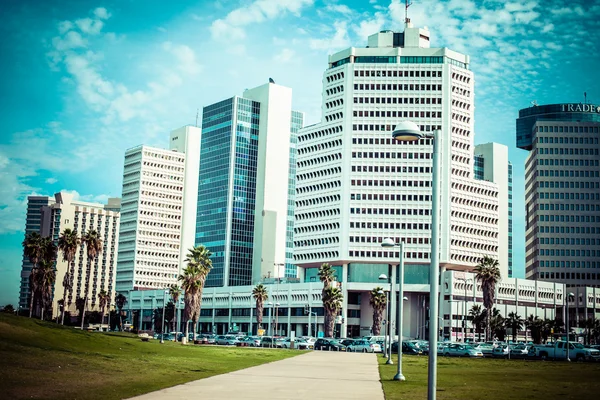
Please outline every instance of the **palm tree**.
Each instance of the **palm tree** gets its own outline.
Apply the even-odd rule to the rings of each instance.
[[[490,323],[490,327],[492,335],[490,337],[492,340],[495,334],[499,341],[504,341],[506,333],[506,325],[505,318],[501,315],[499,309],[493,308],[491,315],[489,318]],[[484,311],[487,315],[488,308]]]
[[[501,278],[498,261],[487,256],[484,256],[474,270],[476,275],[475,276],[476,280],[481,283],[483,294],[483,301],[484,305],[487,310],[492,310],[495,303],[495,291],[496,285],[500,280]],[[488,311],[488,317],[486,318],[487,332],[487,340],[491,340],[491,335],[492,333],[490,325],[490,317],[491,315]]]
[[[325,315],[325,337],[333,337],[334,332],[335,318],[341,309],[342,307],[343,295],[341,290],[337,287],[330,286],[324,289],[324,294],[322,298]]]
[[[119,330],[122,331],[122,311],[124,306],[126,302],[126,298],[123,294],[119,293],[118,293],[115,298],[115,304],[119,311]]]
[[[469,315],[471,318],[472,324],[476,334],[477,334],[481,333],[481,329],[484,323],[485,319],[485,314],[480,305],[476,304],[474,304],[469,311]]]
[[[506,327],[511,329],[513,341],[514,343],[516,340],[518,331],[523,329],[524,321],[521,316],[514,312],[510,312],[507,317],[505,321],[506,325]]]
[[[82,236],[81,241],[83,243],[85,243],[87,252],[87,260],[86,277],[85,294],[84,301],[83,316],[81,322],[81,330],[83,328],[88,297],[89,286],[91,274],[91,267],[94,262],[98,256],[102,252],[103,246],[103,242],[96,230],[90,229],[86,234]]]
[[[41,319],[44,320],[46,311],[52,308],[52,289],[56,279],[56,272],[54,264],[54,260],[45,258],[40,261],[36,275],[37,281],[37,285],[39,292],[39,298],[41,302]]]
[[[99,294],[98,292],[99,305],[101,309],[102,321],[103,324],[106,309],[109,305],[110,301],[110,295],[104,290],[102,290]],[[110,320],[109,322],[108,320],[109,324],[110,326]]]
[[[78,310],[80,319],[84,320],[83,319],[83,312],[85,308],[85,299],[80,297],[77,297],[75,301],[76,309]]]
[[[63,253],[63,260],[67,262],[68,265],[63,280],[63,307],[61,319],[61,325],[64,325],[64,315],[66,308],[66,300],[67,292],[72,292],[73,287],[72,278],[74,275],[74,263],[73,263],[77,250],[81,243],[81,241],[76,232],[67,227],[60,236],[58,240],[58,249]]]
[[[267,288],[262,284],[258,284],[253,288],[252,293],[253,297],[256,302],[256,320],[258,325],[257,329],[262,329],[262,324],[264,308],[264,302],[268,299],[268,295]]]
[[[180,324],[178,315],[177,310],[178,301],[182,293],[182,292],[181,288],[176,284],[174,284],[169,287],[169,295],[174,305],[174,312],[175,316],[174,321],[176,325],[175,329],[173,330],[178,333]]]
[[[186,329],[186,339],[189,334],[189,324],[186,322],[191,319],[194,325],[193,336],[193,340],[196,340],[196,325],[200,314],[201,306],[202,294],[206,278],[212,267],[212,262],[209,257],[213,254],[204,245],[199,245],[189,250],[186,260],[187,266],[183,273],[179,278],[184,294]]]
[[[386,307],[387,301],[387,297],[383,290],[384,289],[380,287],[376,287],[370,291],[370,304],[373,309],[373,317],[372,334],[376,336],[380,335],[382,319],[383,319],[383,313]]]
[[[39,262],[43,256],[42,237],[36,232],[27,234],[22,244],[24,250],[24,254],[33,265],[29,278],[30,300],[30,305],[29,316],[31,319],[33,312],[35,295],[38,290],[36,280],[36,271]]]
[[[532,341],[536,344],[540,344],[542,341],[542,331],[544,327],[544,322],[538,317],[532,314],[525,320],[525,326],[530,330],[531,334]]]
[[[324,263],[319,267],[318,271],[318,275],[320,280],[324,285],[324,289],[330,286],[333,281],[334,281],[335,277],[335,271],[332,266],[326,263]]]

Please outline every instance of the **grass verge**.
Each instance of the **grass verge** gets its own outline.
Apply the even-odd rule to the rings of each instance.
[[[230,348],[210,346],[183,346],[179,343],[167,342],[161,345],[158,341],[143,342],[132,334],[90,333],[35,320],[0,313],[0,370],[2,374],[0,381],[1,398],[13,399],[36,398],[69,399],[122,399],[190,381],[287,358],[302,353],[295,351],[243,348]]]
[[[483,399],[488,400],[505,399],[572,399],[583,400],[600,398],[600,364],[588,363],[547,362],[526,360],[482,359],[454,358],[438,357],[437,399]],[[403,374],[406,378],[405,382],[392,381],[398,365],[385,365],[385,358],[378,355],[380,376],[386,400],[409,399],[427,399],[427,356],[403,356]],[[396,363],[397,357],[392,359]]]

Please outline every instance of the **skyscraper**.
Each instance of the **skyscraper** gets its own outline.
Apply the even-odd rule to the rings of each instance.
[[[525,164],[526,236],[526,278],[557,281],[572,286],[600,286],[600,162],[599,151],[600,105],[566,103],[534,106],[520,110],[516,123],[517,137],[517,146],[530,151]]]
[[[66,310],[70,311],[73,316],[76,311],[76,302],[77,298],[87,299],[86,311],[100,311],[98,295],[101,291],[106,291],[110,298],[110,304],[114,304],[115,292],[115,281],[119,236],[120,198],[109,198],[107,204],[94,203],[75,200],[72,194],[64,192],[55,193],[54,200],[49,205],[42,207],[41,216],[40,234],[57,242],[61,233],[66,229],[71,229],[80,237],[92,230],[96,230],[102,242],[102,249],[93,262],[88,258],[86,245],[81,244],[70,267],[60,254],[57,259],[56,266],[56,282],[53,295],[53,312],[55,316],[61,311],[57,302],[63,298],[64,290],[62,283],[66,270],[70,271],[72,288],[68,292],[66,298]]]
[[[294,186],[295,176],[293,169],[295,162],[295,132],[302,126],[303,114],[291,111],[291,89],[273,83],[269,83],[244,92],[242,97],[238,96],[204,107],[202,126],[202,139],[198,194],[198,215],[196,233],[196,244],[205,244],[213,253],[213,268],[206,281],[206,287],[250,285],[267,276],[296,276],[296,271],[291,261],[293,238],[293,195],[289,188]]]
[[[51,198],[47,196],[28,196],[27,212],[26,217],[25,236],[34,232],[39,234],[41,230],[41,213],[42,207],[47,206],[51,203]],[[33,266],[27,257],[24,255],[23,257],[21,275],[19,299],[19,307],[27,310],[30,306],[30,302],[29,277]]]
[[[126,295],[132,290],[162,289],[176,283],[184,262],[187,251],[194,243],[194,229],[196,218],[196,194],[200,147],[200,130],[194,127],[186,126],[172,132],[170,136],[170,150],[150,147],[141,145],[126,151],[123,180],[123,197],[117,277],[117,291]]]
[[[405,279],[407,284],[429,284],[431,222],[432,144],[431,139],[408,143],[394,141],[391,137],[393,129],[402,120],[412,120],[424,132],[438,131],[442,155],[440,243],[440,262],[443,267],[463,270],[473,268],[484,255],[507,261],[508,247],[499,220],[508,220],[507,196],[501,196],[499,185],[506,185],[507,159],[503,161],[503,182],[476,180],[474,176],[474,75],[469,69],[469,57],[446,48],[430,48],[430,31],[412,27],[409,21],[404,32],[383,31],[369,36],[367,49],[352,47],[329,56],[329,64],[323,79],[323,114],[321,122],[301,130],[298,135],[298,159],[296,201],[295,260],[310,275],[316,274],[314,268],[325,262],[335,264],[341,282],[378,282],[379,273],[388,273],[387,264],[398,264],[399,251],[380,247],[386,236],[405,243]],[[507,263],[501,266],[503,276],[507,276]]]

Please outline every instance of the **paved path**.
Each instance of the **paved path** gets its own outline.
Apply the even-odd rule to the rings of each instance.
[[[376,355],[372,354],[328,352],[314,351],[287,359],[195,381],[154,392],[133,398],[139,400],[194,399],[259,399],[263,400],[274,399],[342,399],[385,400],[379,378]]]

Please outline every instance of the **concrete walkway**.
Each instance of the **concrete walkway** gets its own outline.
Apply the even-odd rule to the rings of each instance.
[[[157,391],[133,398],[141,400],[191,399],[293,399],[344,399],[385,400],[380,380],[376,355],[372,354],[314,351],[302,355],[283,360],[199,380]]]

